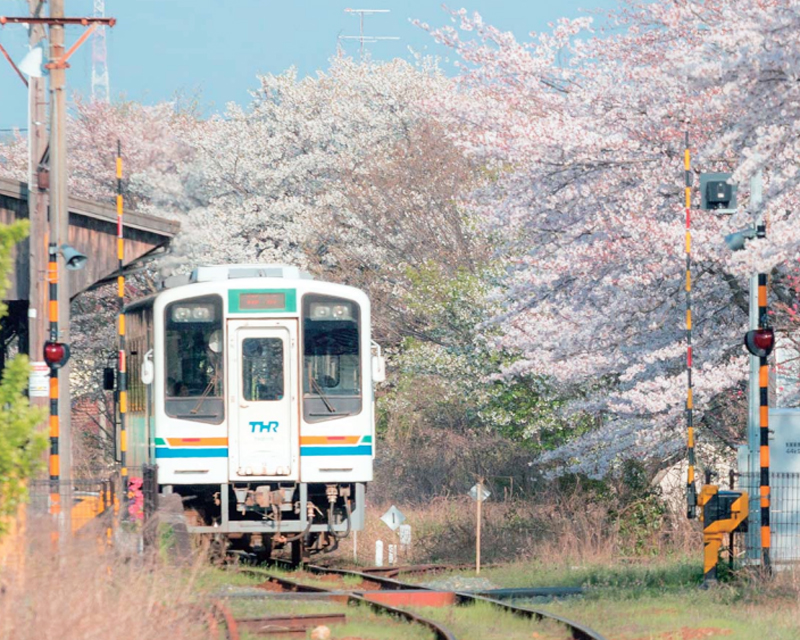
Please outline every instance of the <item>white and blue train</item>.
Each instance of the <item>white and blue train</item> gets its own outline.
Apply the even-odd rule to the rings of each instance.
[[[164,290],[126,307],[126,352],[128,367],[127,455],[130,468],[156,463],[160,492],[179,494],[192,517],[188,531],[201,534],[219,534],[235,546],[266,556],[274,545],[292,544],[293,554],[329,549],[345,534],[363,527],[366,484],[372,480],[375,451],[374,383],[383,380],[384,366],[379,347],[371,341],[369,300],[362,290],[314,279],[293,267],[278,265],[199,266],[189,277],[166,280]]]

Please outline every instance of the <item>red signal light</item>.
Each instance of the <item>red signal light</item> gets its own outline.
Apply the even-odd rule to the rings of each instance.
[[[748,331],[745,335],[744,343],[749,352],[753,355],[760,358],[767,357],[773,350],[775,342],[774,331],[770,328],[764,328]]]
[[[48,366],[54,369],[60,368],[68,362],[70,355],[70,350],[68,345],[63,343],[47,341],[44,346],[44,359]]]

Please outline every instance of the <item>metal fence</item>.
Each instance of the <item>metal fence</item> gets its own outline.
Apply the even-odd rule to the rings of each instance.
[[[113,475],[105,478],[77,479],[68,483],[63,481],[55,485],[48,480],[33,480],[28,484],[29,497],[28,516],[30,521],[36,523],[37,528],[46,528],[50,519],[51,525],[65,533],[78,534],[101,527],[106,527],[118,501],[117,495],[119,482]]]
[[[770,556],[772,564],[776,566],[796,564],[800,561],[800,473],[770,473],[770,519],[771,547]],[[749,493],[749,530],[742,536],[745,544],[744,562],[750,564],[759,564],[761,556],[759,473],[741,473],[739,477],[739,487]]]
[[[155,542],[155,516],[158,506],[157,466],[145,465],[141,467],[129,468],[128,486],[123,489],[121,476],[118,471],[108,474],[104,477],[75,479],[70,482],[63,480],[56,487],[48,479],[34,480],[29,483],[28,523],[38,531],[52,530],[68,535],[81,536],[85,535],[104,536],[109,545],[113,545],[119,531],[124,529],[126,537],[126,546],[141,550]]]

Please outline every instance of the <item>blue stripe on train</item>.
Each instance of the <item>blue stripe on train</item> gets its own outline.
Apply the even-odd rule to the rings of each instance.
[[[372,455],[372,445],[359,445],[357,446],[303,446],[300,451],[302,456],[331,456],[354,455]]]
[[[177,449],[160,447],[156,447],[155,458],[181,458],[220,457],[224,458],[228,456],[228,448],[212,448],[208,449],[193,447],[189,447]]]

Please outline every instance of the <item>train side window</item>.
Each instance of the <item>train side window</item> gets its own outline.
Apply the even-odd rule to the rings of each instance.
[[[166,364],[165,381],[165,410],[169,416],[182,419],[219,424],[224,418],[224,362],[223,341],[219,339],[222,331],[222,299],[217,294],[173,302],[167,306],[165,312],[165,360]]]
[[[303,414],[306,422],[319,422],[360,413],[362,408],[360,336],[360,309],[358,304],[351,300],[309,293],[303,297],[302,309],[303,335]]]

